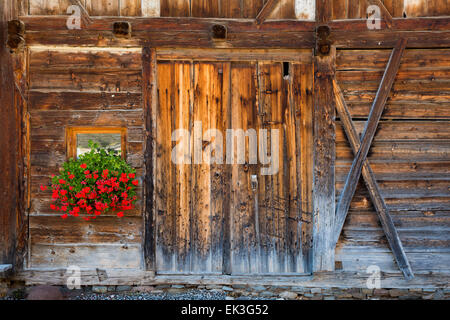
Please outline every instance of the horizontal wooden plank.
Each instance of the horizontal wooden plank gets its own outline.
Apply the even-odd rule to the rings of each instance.
[[[79,266],[81,268],[110,268],[133,269],[140,268],[142,264],[142,257],[141,246],[137,244],[77,244],[57,245],[53,244],[47,245],[39,244],[31,245],[30,252],[30,267],[35,268],[45,267],[46,268],[66,268],[73,265]]]
[[[388,101],[386,105],[381,120],[393,119],[427,119],[450,120],[450,108],[447,102],[424,102],[416,100],[411,100],[407,102],[397,101]],[[371,102],[354,101],[346,103],[353,118],[367,118],[370,110]]]
[[[450,67],[441,67],[427,70],[415,69],[410,69],[400,70],[395,77],[395,81],[406,80],[412,80],[419,81],[417,80],[440,81],[450,81]],[[380,80],[383,75],[383,71],[373,70],[341,70],[336,72],[336,78],[339,84],[346,82],[358,81],[362,82],[371,81],[375,82]]]
[[[31,201],[30,212],[29,216],[49,215],[54,217],[53,219],[63,219],[58,217],[62,214],[59,212],[57,212],[50,209],[50,205],[52,201],[51,197],[41,194],[36,194],[36,193],[31,196]],[[126,211],[124,214],[127,216],[139,217],[142,216],[142,193],[140,193],[138,200],[136,200],[134,209]],[[104,213],[104,216],[108,216],[115,217],[118,215],[111,211],[107,211],[109,212]],[[81,218],[77,218],[81,220]]]
[[[195,61],[255,61],[262,60],[266,62],[292,62],[311,63],[312,59],[312,50],[304,49],[300,50],[286,49],[218,49],[199,49],[187,48],[183,49],[177,48],[162,48],[157,50],[157,59],[162,60],[178,60],[195,59]]]
[[[374,139],[375,142],[405,140],[417,141],[428,140],[450,140],[450,126],[448,121],[380,121],[377,132]],[[340,122],[336,122],[336,142],[343,142],[347,140],[343,129]],[[353,121],[358,134],[361,134],[365,124],[365,121]]]
[[[140,285],[177,284],[206,285],[210,284],[221,285],[231,285],[235,284],[250,285],[262,285],[324,288],[367,288],[368,275],[366,271],[358,272],[345,272],[339,271],[318,273],[313,276],[281,276],[253,275],[249,276],[209,275],[155,275],[153,271],[134,270],[117,268],[104,270],[86,269],[81,270],[81,285]],[[420,289],[437,288],[446,288],[450,280],[449,272],[437,273],[416,273],[414,279],[406,281],[401,273],[395,271],[394,273],[381,273],[381,284],[383,288],[397,288],[401,289],[416,288]],[[24,281],[26,285],[48,284],[57,285],[66,285],[68,274],[66,269],[62,268],[54,270],[33,268],[19,272],[12,278],[17,281]],[[102,273],[107,277],[101,277]]]
[[[76,49],[72,48],[60,48],[56,49],[50,48],[42,49],[32,48],[30,55],[30,59],[29,66],[31,70],[46,69],[56,69],[60,70],[85,68],[84,69],[118,71],[125,69],[128,70],[140,70],[141,66],[140,52],[125,50],[120,51],[92,50],[80,48]]]
[[[112,18],[92,18],[92,23],[81,30],[69,31],[66,27],[66,19],[62,17],[51,17],[44,19],[38,16],[32,17],[20,17],[26,24],[26,41],[28,45],[60,45],[66,43],[77,46],[120,46],[125,47],[146,45],[156,47],[216,47],[221,45],[211,39],[210,30],[214,24],[225,24],[228,30],[227,46],[245,48],[257,47],[258,48],[273,47],[302,48],[314,46],[314,37],[315,23],[303,21],[267,21],[258,28],[252,21],[241,20],[186,18],[122,18],[132,24],[133,35],[132,39],[118,39],[113,36],[111,29]],[[371,31],[367,30],[366,20],[332,23],[332,38],[338,47],[383,48],[392,48],[399,38],[407,38],[410,47],[448,47],[450,43],[447,19],[406,19],[402,21],[394,19],[392,28],[387,31],[381,30]],[[432,31],[410,31],[412,30],[434,30]],[[49,38],[48,31],[53,31]]]
[[[75,70],[77,69],[62,71],[48,69],[50,70],[30,70],[30,89],[48,90],[57,91],[86,91],[109,92],[130,92],[141,93],[141,71],[101,72],[103,71]]]
[[[450,159],[450,141],[442,141],[391,141],[387,141],[377,142],[372,145],[368,155],[369,161],[374,160],[398,160],[421,161],[438,161]],[[351,161],[354,156],[353,152],[348,143],[344,142],[338,142],[336,145],[336,158],[343,161]]]
[[[448,180],[435,180],[431,181],[423,180],[402,180],[398,181],[378,181],[380,191],[384,197],[395,198],[406,198],[438,197],[448,196],[450,192],[450,184]],[[368,198],[369,195],[364,185],[360,182],[356,191],[356,196]],[[335,186],[338,193],[343,188],[343,181],[338,181]]]
[[[337,50],[336,55],[336,70],[340,71],[347,70],[376,70],[383,71],[389,58],[390,50]],[[450,65],[450,49],[444,48],[446,49],[406,49],[399,70],[403,70],[415,68],[419,68],[423,69],[444,67],[448,68]]]
[[[125,92],[86,92],[80,91],[76,92],[53,92],[37,91],[31,90],[29,93],[29,102],[28,104],[29,110],[114,110],[121,110],[142,109],[142,97],[140,93]]]
[[[58,127],[56,130],[61,133],[65,134],[64,129],[65,126],[86,126],[87,123],[91,126],[103,126],[107,127],[116,126],[137,126],[143,125],[143,110],[127,110],[113,111],[85,110],[81,111],[63,110],[53,110],[49,111],[31,111],[31,127],[48,129]]]
[[[95,220],[88,222],[79,218],[71,217],[64,219],[54,215],[42,216],[36,216],[32,215],[29,219],[29,228],[31,243],[32,245],[39,244],[63,244],[88,243],[92,244],[99,243],[142,243],[142,218],[134,216],[124,216],[122,219],[114,216],[98,216]]]
[[[376,265],[380,268],[382,272],[394,272],[398,270],[393,256],[391,252],[389,252],[389,248],[383,249],[376,249],[370,246],[364,247],[348,247],[344,245],[336,248],[336,261],[342,261],[343,270],[348,271],[365,271],[371,265]],[[431,271],[439,272],[447,269],[450,264],[450,252],[408,252],[407,255],[412,268],[416,273],[422,271],[430,272]]]

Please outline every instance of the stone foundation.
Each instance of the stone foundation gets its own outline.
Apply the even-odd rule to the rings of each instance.
[[[121,285],[119,286],[85,286],[80,290],[76,290],[72,293],[67,288],[59,287],[68,293],[67,298],[80,292],[102,294],[158,294],[165,293],[174,294],[185,293],[189,290],[193,289],[204,290],[222,294],[228,300],[241,299],[262,298],[280,300],[388,300],[450,300],[450,288],[440,288],[426,289],[418,288],[404,289],[388,288],[378,289],[344,288],[311,288],[295,286],[289,286],[237,285],[176,285],[136,286]],[[0,282],[0,297],[7,295],[11,298],[20,298],[14,291],[23,290],[28,293],[32,287],[21,288],[16,285],[12,285],[17,289],[8,289],[11,285],[6,282]]]

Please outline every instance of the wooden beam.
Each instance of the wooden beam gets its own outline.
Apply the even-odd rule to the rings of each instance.
[[[403,246],[381,193],[373,172],[367,159],[363,161],[362,174],[368,191],[381,223],[384,232],[398,266],[404,275],[406,279],[412,279],[414,276],[408,260],[404,251]],[[355,128],[348,108],[345,102],[344,97],[335,79],[333,81],[333,88],[336,100],[336,110],[337,110],[348,139],[355,156],[360,148],[360,142],[358,134]]]
[[[279,0],[268,0],[258,14],[256,18],[256,24],[261,24],[267,19],[274,9],[275,7],[279,2]]]
[[[154,130],[154,122],[155,102],[154,100],[156,87],[154,82],[156,78],[156,51],[145,46],[142,51],[142,82],[143,104],[145,124],[145,174],[145,180],[144,184],[145,196],[144,227],[144,259],[146,270],[156,270],[155,241],[155,223],[154,200],[154,188],[153,177],[155,142],[153,138]]]
[[[335,259],[334,258],[333,233],[335,209],[335,123],[335,109],[333,100],[332,81],[334,77],[335,59],[335,48],[332,48],[328,56],[315,56],[314,105],[313,122],[314,126],[313,131],[314,140],[313,169],[313,255],[312,268],[313,272],[322,271],[330,271],[334,270]]]
[[[372,142],[374,136],[386,102],[391,90],[395,78],[399,68],[402,55],[406,46],[406,39],[400,39],[392,52],[372,106],[362,135],[360,148],[358,150],[347,178],[336,209],[335,227],[334,234],[334,244],[337,243],[342,229],[361,173],[362,167]]]
[[[127,21],[131,23],[133,32],[131,39],[117,39],[112,32],[112,24],[118,18],[98,17],[92,17],[92,23],[79,30],[68,30],[66,26],[66,17],[23,16],[19,18],[25,23],[25,35],[26,45],[35,46],[43,45],[47,46],[58,45],[112,47],[140,47],[144,46],[155,47],[217,48],[218,44],[211,36],[211,28],[216,24],[224,25],[227,29],[227,38],[225,42],[228,48],[313,48],[315,43],[314,39],[316,23],[311,21],[282,20],[278,21],[267,21],[259,26],[250,20],[236,19],[168,18],[153,17],[143,18],[135,18],[125,17],[120,21]],[[431,48],[450,47],[450,18],[418,18],[416,19],[394,19],[392,29],[378,30],[367,30],[366,20],[335,21],[327,23],[331,30],[330,40],[338,48],[393,48],[399,38],[407,38],[409,47]]]
[[[368,273],[363,272],[326,272],[310,276],[279,276],[245,275],[156,275],[152,272],[132,269],[113,269],[101,270],[81,269],[81,285],[157,285],[180,284],[203,285],[213,284],[218,285],[252,285],[325,288],[367,288]],[[423,289],[446,288],[450,280],[450,274],[445,272],[439,273],[418,274],[412,281],[406,281],[400,273],[381,273],[381,280],[384,288],[408,289],[413,288]],[[51,270],[26,270],[15,275],[11,280],[18,281],[24,281],[27,286],[40,284],[51,285],[66,285],[69,275],[66,269],[56,269]]]

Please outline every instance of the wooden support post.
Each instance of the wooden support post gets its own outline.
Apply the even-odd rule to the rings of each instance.
[[[408,260],[405,253],[400,239],[396,229],[380,191],[373,172],[367,159],[365,159],[363,163],[362,172],[363,177],[370,196],[379,218],[384,232],[396,261],[399,268],[403,273],[406,279],[412,279],[414,276]],[[350,113],[346,104],[342,93],[335,79],[333,81],[333,88],[336,100],[336,110],[337,110],[347,136],[348,140],[355,155],[360,148],[360,142],[358,134],[354,126]]]
[[[386,102],[390,92],[399,67],[402,55],[406,46],[406,40],[401,38],[393,50],[389,60],[384,74],[373,103],[370,112],[368,119],[364,128],[360,147],[356,155],[342,191],[336,211],[334,238],[334,244],[337,243],[342,229],[361,173],[362,167],[372,142],[374,136]]]
[[[333,233],[335,209],[335,115],[334,98],[332,88],[332,79],[334,78],[335,58],[336,49],[332,47],[328,56],[315,56],[315,71],[314,90],[315,102],[313,118],[314,130],[314,155],[313,188],[313,204],[314,208],[313,215],[313,264],[312,268],[313,272],[322,271],[334,271],[334,260]]]
[[[268,17],[272,12],[277,4],[278,4],[279,0],[268,0],[258,14],[256,18],[256,24],[262,24]]]
[[[144,224],[144,259],[146,270],[156,270],[155,251],[155,234],[154,197],[153,169],[154,167],[154,153],[155,149],[153,136],[154,132],[154,125],[153,118],[155,110],[154,107],[155,102],[153,98],[156,96],[156,87],[154,82],[156,75],[156,54],[155,50],[145,46],[142,51],[142,84],[143,104],[145,123],[145,176],[144,183],[145,201]]]

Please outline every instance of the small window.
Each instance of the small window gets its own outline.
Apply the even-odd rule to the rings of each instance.
[[[88,145],[90,140],[104,148],[108,148],[116,150],[121,154],[122,158],[125,158],[126,148],[125,149],[126,143],[125,139],[126,135],[126,128],[115,128],[107,127],[109,128],[95,127],[73,127],[67,129],[67,154],[68,158],[76,158],[82,154],[87,152],[90,150]]]

